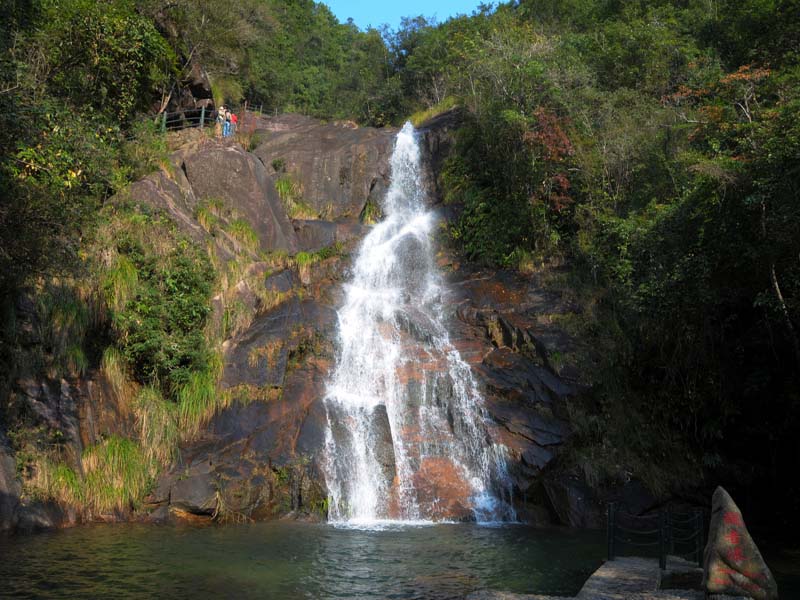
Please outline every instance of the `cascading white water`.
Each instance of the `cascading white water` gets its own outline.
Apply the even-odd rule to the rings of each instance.
[[[363,240],[354,264],[343,307],[338,311],[339,335],[338,359],[327,390],[326,478],[330,496],[329,519],[365,524],[385,520],[417,521],[472,517],[479,521],[514,519],[512,508],[500,498],[508,487],[503,448],[492,444],[486,432],[481,401],[472,372],[451,343],[444,325],[444,287],[435,265],[431,236],[435,221],[433,213],[426,210],[421,179],[420,151],[413,126],[407,122],[397,137],[391,161],[392,181],[383,205],[384,218]]]

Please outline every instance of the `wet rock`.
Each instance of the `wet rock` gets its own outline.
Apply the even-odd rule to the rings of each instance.
[[[592,491],[584,481],[580,478],[566,474],[560,474],[543,479],[543,485],[552,507],[558,517],[560,523],[572,527],[600,529],[605,525],[605,513],[602,505],[595,500]]]
[[[567,382],[563,381],[547,369],[535,364],[526,356],[515,352],[509,348],[498,348],[485,356],[481,370],[485,376],[486,383],[492,390],[506,397],[511,397],[527,401],[533,404],[540,402],[548,404],[552,404],[555,400],[575,395],[576,389]]]
[[[178,476],[170,488],[170,505],[184,511],[198,515],[213,515],[217,506],[217,486],[211,465],[205,460],[194,464]]]
[[[387,411],[385,405],[380,405],[375,407],[372,416],[372,420],[373,424],[371,430],[375,433],[375,437],[371,440],[373,445],[372,448],[383,475],[384,480],[388,488],[394,479],[396,474],[395,458],[391,430]]]
[[[540,469],[544,469],[553,459],[553,453],[542,447],[534,444],[525,449],[522,453],[522,460],[526,465]]]
[[[217,519],[234,520],[275,518],[288,513],[316,514],[324,510],[326,493],[321,469],[318,463],[324,446],[327,417],[322,401],[331,360],[317,354],[322,348],[321,336],[333,327],[335,313],[310,300],[295,306],[298,319],[306,329],[299,333],[290,325],[285,333],[286,354],[280,375],[280,386],[268,387],[269,394],[263,396],[262,389],[244,382],[258,382],[259,368],[255,365],[252,373],[227,368],[223,380],[231,384],[234,401],[211,420],[206,437],[187,447],[184,454],[196,464],[205,459],[213,464],[213,482],[222,501]],[[207,485],[198,498],[191,500],[194,507],[211,492]],[[180,502],[172,488],[170,505]],[[256,322],[251,329],[261,327]]]
[[[301,326],[301,316],[300,303],[296,297],[292,297],[271,310],[255,318],[250,326],[243,332],[227,342],[224,348],[224,371],[221,384],[223,388],[231,390],[240,386],[248,386],[261,389],[272,386],[282,387],[289,356],[289,347],[288,342],[294,329]]]
[[[721,487],[717,487],[712,500],[712,513],[708,541],[704,554],[704,573],[703,584],[707,594],[720,595],[746,596],[759,600],[773,600],[778,598],[777,585],[745,525],[741,512],[728,493]]]
[[[20,502],[21,486],[16,473],[16,462],[11,452],[5,444],[5,438],[0,435],[0,531],[6,531],[14,528],[16,524],[16,519],[15,514]]]
[[[433,337],[433,329],[434,325],[427,314],[410,306],[407,306],[396,314],[395,318],[401,331],[408,334],[417,342],[424,344],[431,344]]]
[[[425,178],[424,184],[432,199],[439,201],[442,197],[442,189],[439,180],[439,176],[446,160],[455,144],[456,131],[462,126],[465,120],[465,114],[462,108],[455,108],[437,115],[419,126],[419,130],[422,142],[421,147]]]
[[[172,516],[168,507],[166,506],[162,506],[149,513],[144,520],[146,523],[157,524],[169,524],[172,520]]]
[[[158,479],[152,491],[144,499],[145,503],[149,505],[169,505],[171,488],[174,483],[176,478],[165,473],[163,473]]]
[[[449,459],[445,457],[426,457],[421,460],[419,468],[414,474],[413,479],[422,518],[430,519],[442,519],[467,520],[472,519],[472,507],[469,501],[471,494],[471,487],[464,477],[460,468]]]
[[[584,385],[566,376],[565,366],[556,360],[574,350],[574,340],[559,328],[550,314],[567,314],[574,309],[560,294],[544,291],[535,279],[504,271],[474,271],[451,260],[441,259],[452,268],[447,276],[451,286],[451,317],[448,328],[454,344],[473,369],[483,395],[485,409],[494,424],[488,428],[492,440],[507,447],[506,462],[513,487],[514,502],[521,518],[538,522],[549,520],[579,526],[599,526],[602,522],[602,511],[593,491],[586,485],[557,483],[561,448],[571,434],[566,403],[586,390]],[[548,494],[542,485],[545,480],[551,481]]]
[[[336,223],[336,241],[345,244],[352,241],[359,240],[365,236],[368,231],[368,227],[359,223],[345,220]]]
[[[515,503],[515,512],[519,521],[535,526],[545,527],[553,525],[554,521],[551,511],[545,506],[528,503]]]
[[[23,504],[18,507],[16,513],[16,531],[22,533],[31,533],[51,529],[55,529],[76,521],[76,516],[73,511],[66,511],[58,505],[50,502],[46,503],[37,502],[27,505]]]
[[[315,357],[308,357],[303,365],[298,365],[287,377],[284,393],[279,400],[271,403],[269,412],[271,435],[260,436],[253,443],[253,448],[262,448],[262,452],[273,457],[274,462],[280,464],[288,464],[298,457],[313,460],[319,458],[324,447],[325,437],[326,417],[321,403],[325,393],[325,381],[331,367],[330,359]]]
[[[310,398],[311,402],[306,412],[296,440],[295,453],[300,456],[318,456],[324,447],[327,428],[327,413],[323,402],[324,390],[324,376],[327,372],[319,372],[314,374],[308,379],[303,379],[299,376],[291,378],[287,392],[289,396],[296,394]],[[303,387],[308,386],[308,390],[296,391],[293,386],[302,380]]]
[[[402,283],[402,287],[417,301],[421,298],[427,286],[427,276],[431,268],[429,252],[427,246],[427,240],[422,239],[411,233],[407,233],[394,242],[395,248],[395,256],[390,268],[389,282]]]

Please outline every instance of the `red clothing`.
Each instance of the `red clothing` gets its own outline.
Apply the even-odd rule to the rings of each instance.
[[[236,114],[232,114],[231,116],[231,120],[233,124],[237,124],[238,122],[238,118]]]

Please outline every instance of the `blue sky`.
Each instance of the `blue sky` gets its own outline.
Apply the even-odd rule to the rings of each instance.
[[[358,27],[365,30],[368,26],[378,27],[387,22],[393,30],[399,26],[402,17],[423,15],[427,17],[435,16],[439,22],[445,21],[448,17],[458,14],[470,14],[479,5],[480,0],[379,0],[375,1],[355,0],[320,0],[328,5],[341,22],[346,22],[350,16]]]

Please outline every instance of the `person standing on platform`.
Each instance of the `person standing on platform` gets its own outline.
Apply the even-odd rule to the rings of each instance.
[[[215,136],[218,138],[222,137],[224,132],[224,118],[225,106],[221,105],[217,111],[215,127]]]

